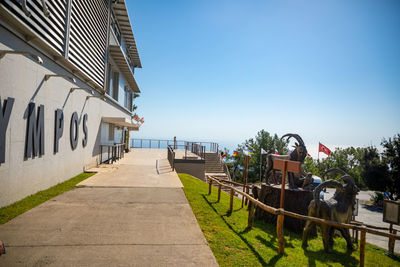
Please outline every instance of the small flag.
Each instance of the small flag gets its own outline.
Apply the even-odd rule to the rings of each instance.
[[[319,151],[317,152],[322,152],[328,155],[328,157],[331,153],[331,150],[329,149],[324,145],[320,143],[319,144]]]
[[[307,156],[312,158],[312,156],[308,153],[307,152]]]
[[[249,155],[253,155],[255,153],[251,150],[248,150],[247,154]]]
[[[144,122],[144,117],[143,117],[139,120],[140,122],[141,123],[143,124]]]
[[[268,154],[262,147],[261,149],[261,155]]]
[[[277,149],[275,147],[275,155],[279,155],[279,153]]]
[[[226,157],[226,153],[222,152],[221,151],[221,156],[222,158]]]
[[[132,118],[136,121],[140,120],[139,119],[138,115],[136,115]]]
[[[238,152],[236,151],[234,151],[233,154],[234,157],[238,156]]]

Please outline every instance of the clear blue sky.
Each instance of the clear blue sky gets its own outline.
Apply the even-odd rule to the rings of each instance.
[[[383,137],[390,137],[400,132],[400,1],[394,0],[277,1],[232,1],[206,0],[158,1],[127,1],[143,68],[136,71],[135,76],[142,93],[136,102],[138,106],[137,113],[146,119],[139,132],[134,133],[135,138],[176,138],[186,140],[216,141],[231,149],[246,139],[253,137],[261,129],[280,135],[290,132],[300,134],[307,145],[314,148],[320,141],[332,149],[336,146],[354,146],[379,145]],[[310,151],[313,156],[317,151]]]

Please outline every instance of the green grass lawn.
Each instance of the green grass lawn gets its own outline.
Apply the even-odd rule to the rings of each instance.
[[[213,187],[212,195],[208,196],[208,184],[186,174],[178,174],[184,186],[184,191],[201,228],[218,262],[222,266],[296,266],[359,266],[359,248],[352,253],[346,253],[346,242],[341,238],[335,238],[334,251],[331,255],[324,252],[321,238],[310,239],[308,250],[303,250],[301,246],[301,235],[293,233],[285,229],[285,254],[281,257],[277,252],[276,227],[256,219],[252,229],[247,228],[248,213],[246,209],[241,209],[241,200],[234,198],[234,206],[232,214],[228,214],[229,204],[229,194],[222,192],[220,203],[216,203],[217,199],[217,188]],[[386,251],[367,243],[365,253],[365,266],[400,266],[400,262],[390,258],[382,253]]]
[[[90,177],[96,173],[82,173],[64,182],[58,184],[50,188],[29,196],[6,207],[0,208],[0,225],[5,223],[16,217],[21,214],[37,206],[50,199],[74,188],[80,182]]]

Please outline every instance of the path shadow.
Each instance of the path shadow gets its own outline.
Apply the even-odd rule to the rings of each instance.
[[[368,205],[362,204],[362,208],[364,208],[370,211],[379,213],[383,213],[383,209],[379,207],[371,205]]]

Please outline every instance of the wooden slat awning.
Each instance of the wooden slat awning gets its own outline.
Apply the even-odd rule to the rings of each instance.
[[[141,62],[139,56],[133,32],[126,5],[125,0],[120,0],[115,3],[117,4],[112,4],[114,12],[118,22],[122,34],[123,34],[128,52],[129,53],[134,65],[134,67],[138,68],[142,68]]]
[[[129,85],[134,92],[140,93],[140,90],[138,86],[134,77],[134,75],[120,46],[118,45],[110,45],[109,47],[109,51],[111,56],[125,78],[128,82]]]
[[[127,127],[132,131],[138,131],[140,126],[133,121],[132,119],[128,119],[124,117],[102,117],[102,122],[107,123],[113,124],[119,126]]]

